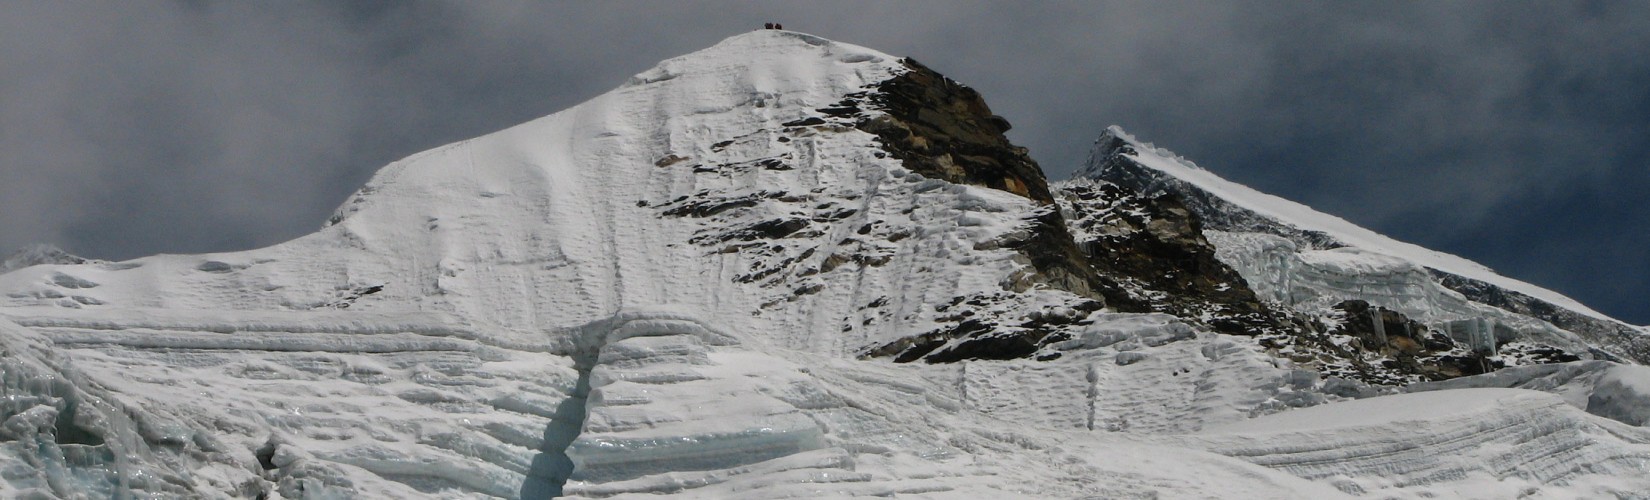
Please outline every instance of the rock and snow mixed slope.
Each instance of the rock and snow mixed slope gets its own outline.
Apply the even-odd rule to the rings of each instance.
[[[1114,126],[1100,137],[1079,177],[1107,181],[1150,197],[1172,193],[1201,218],[1208,237],[1220,248],[1220,259],[1238,270],[1258,294],[1272,301],[1310,314],[1323,313],[1342,300],[1363,300],[1446,330],[1449,322],[1483,318],[1495,322],[1493,343],[1535,342],[1562,348],[1582,356],[1650,363],[1650,341],[1645,328],[1628,325],[1608,317],[1556,292],[1500,275],[1466,259],[1395,240],[1308,207],[1230,182],[1164,149],[1140,141]]]
[[[0,262],[0,274],[27,267],[45,264],[81,264],[86,263],[87,259],[76,256],[50,245],[34,245],[22,249]]]
[[[1355,423],[1253,437],[1304,406],[1334,418],[1343,401],[1392,391],[1300,369],[1263,342],[1312,327],[1269,301],[1276,289],[1244,282],[1253,273],[1183,205],[1092,184],[1051,188],[975,92],[909,60],[798,33],[765,29],[660,64],[606,95],[539,120],[409,157],[384,168],[317,233],[264,249],[207,255],[164,255],[123,262],[41,261],[0,277],[0,496],[348,498],[618,496],[649,493],[756,498],[837,496],[1028,497],[1330,497],[1367,492],[1396,495],[1483,491],[1589,495],[1650,490],[1650,435],[1526,391],[1480,392],[1478,409],[1513,400],[1506,415],[1415,410],[1419,395],[1362,399]],[[1614,400],[1594,411],[1627,422],[1637,405],[1639,372],[1610,372],[1582,390]],[[1370,451],[1381,446],[1470,452],[1448,461]],[[1541,460],[1556,447],[1581,450],[1562,463]],[[1161,262],[1183,266],[1163,277]]]

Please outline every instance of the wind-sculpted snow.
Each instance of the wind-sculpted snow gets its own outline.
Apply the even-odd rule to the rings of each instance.
[[[1181,443],[1199,442],[1208,450],[1332,484],[1343,491],[1356,495],[1494,498],[1541,496],[1635,497],[1650,489],[1650,430],[1589,416],[1557,397],[1533,391],[1506,389],[1463,389],[1381,397],[1296,410],[1206,430],[1200,438],[1179,438]]]
[[[1603,361],[1586,361],[1568,363],[1508,368],[1487,374],[1413,385],[1404,389],[1409,392],[1423,392],[1470,388],[1514,388],[1535,390],[1557,394],[1572,406],[1590,413],[1630,425],[1643,427],[1650,426],[1650,368]]]
[[[123,321],[115,317],[93,329],[59,326],[35,328],[88,375],[90,385],[106,389],[124,410],[123,416],[157,429],[121,437],[173,454],[154,457],[134,456],[128,459],[139,467],[172,466],[186,475],[221,469],[216,475],[246,483],[236,485],[245,495],[277,493],[287,497],[354,495],[409,497],[450,488],[512,498],[522,483],[553,408],[568,393],[576,376],[566,359],[552,354],[493,348],[468,340],[412,333],[361,333],[361,319],[335,326],[313,317],[297,332],[233,332],[225,324],[198,332],[199,318],[175,330],[151,316],[135,322],[143,328],[109,328]],[[205,494],[226,489],[197,480],[174,491],[114,482],[112,491],[118,494]],[[65,496],[81,489],[53,487],[47,490]]]
[[[1089,299],[1053,290],[1009,291],[1029,265],[1018,252],[1001,246],[1048,211],[1018,194],[916,176],[844,118],[819,111],[908,69],[890,56],[801,34],[773,31],[738,36],[705,51],[669,61],[584,105],[494,134],[425,152],[385,167],[318,233],[270,248],[212,255],[163,255],[120,263],[30,267],[0,276],[5,311],[68,356],[127,404],[201,435],[223,435],[231,461],[201,459],[177,466],[190,471],[215,462],[256,477],[260,493],[293,497],[339,494],[405,498],[444,491],[507,497],[552,495],[570,479],[590,495],[696,469],[731,482],[746,469],[796,475],[795,456],[853,457],[858,467],[882,471],[881,484],[863,487],[868,494],[996,488],[1013,482],[992,480],[948,486],[934,474],[903,485],[911,470],[945,470],[969,455],[950,442],[994,450],[1013,433],[953,439],[918,431],[935,413],[961,411],[954,397],[911,386],[909,373],[860,374],[857,368],[821,368],[900,338],[941,330],[976,313],[1016,321],[1048,309],[1068,321],[1080,320]],[[802,375],[780,376],[775,350],[813,353],[801,367],[832,381],[811,389]],[[681,311],[716,317],[715,331],[741,335],[736,346],[695,334]],[[648,404],[619,404],[637,384],[654,386]],[[884,385],[866,395],[830,395],[830,386]],[[729,413],[695,414],[687,410],[719,397]],[[678,342],[656,347],[687,358],[641,356],[649,343]],[[894,402],[914,397],[921,408],[902,412]],[[708,366],[687,362],[701,346]],[[647,307],[671,303],[669,315]]]
[[[1125,262],[1142,301],[1180,287],[1205,296],[1152,314],[1123,312],[1059,275],[1105,284],[1078,256],[1060,210],[1084,209],[1085,244],[1100,242],[1111,205],[1045,200],[1028,156],[999,137],[1006,125],[967,89],[930,71],[897,86],[915,97],[940,84],[974,114],[933,118],[921,98],[901,102],[902,124],[887,121],[876,89],[917,66],[868,49],[792,32],[764,29],[667,62],[582,105],[506,130],[421,153],[385,167],[316,233],[264,249],[204,255],[161,255],[124,262],[35,262],[0,277],[0,498],[603,498],[661,494],[708,498],[920,497],[929,498],[1333,498],[1363,491],[1409,497],[1484,485],[1577,495],[1632,491],[1642,471],[1644,431],[1535,396],[1471,397],[1461,409],[1431,412],[1455,402],[1352,407],[1366,420],[1310,431],[1287,416],[1337,415],[1348,401],[1397,391],[1304,370],[1258,338],[1213,332],[1203,314],[1254,301],[1223,266],[1209,279],[1156,278],[1148,256]],[[1321,306],[1328,292],[1350,290],[1431,304],[1461,299],[1412,279],[1415,268],[1380,260],[1258,250],[1220,257],[1267,297]],[[1213,233],[1205,243],[1182,207],[1156,203],[1169,216],[1128,219],[1139,235],[1190,241],[1199,258],[1277,241]],[[1642,374],[1612,371],[1587,379],[1587,411],[1626,422],[1642,416]],[[927,150],[955,124],[978,141],[944,138],[957,155],[990,141],[999,157],[970,159],[960,175]],[[1471,312],[1432,306],[1428,322]],[[1291,426],[1280,434],[1206,432]]]
[[[878,496],[916,494],[966,498],[991,495],[1064,497],[1091,494],[1132,497],[1164,492],[1222,491],[1310,495],[1314,488],[1215,456],[1182,455],[1180,451],[1155,451],[1142,454],[1209,471],[1211,480],[1201,484],[1121,459],[1108,451],[1137,445],[1096,439],[1085,430],[1059,443],[1055,429],[1082,430],[1094,407],[1082,393],[1098,393],[1088,384],[1067,384],[1065,377],[1016,377],[999,370],[1070,368],[1078,362],[961,363],[952,365],[900,365],[868,364],[795,352],[761,353],[745,343],[720,340],[746,336],[711,328],[717,341],[709,343],[697,327],[656,329],[648,325],[638,330],[650,332],[602,346],[592,369],[586,424],[566,453],[576,467],[565,494],[594,497],[641,493],[690,494],[711,497]],[[1094,335],[1120,337],[1110,342],[1142,342],[1160,346],[1189,339],[1190,331],[1160,316],[1110,318]],[[1000,383],[1042,393],[1014,395],[1041,404],[1051,419],[1026,419],[1030,406],[1000,404],[1007,395],[989,391]],[[1118,368],[1100,339],[1073,349],[1096,349],[1097,371],[1112,372]],[[1157,426],[1175,417],[1195,417],[1199,410],[1185,406],[1155,413]],[[1075,389],[1074,405],[1047,404]],[[1006,456],[1043,464],[1029,467]]]

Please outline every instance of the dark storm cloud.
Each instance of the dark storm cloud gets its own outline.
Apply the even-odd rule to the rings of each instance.
[[[936,1],[828,3],[724,2],[414,2],[11,4],[0,10],[0,252],[33,241],[53,242],[85,255],[104,258],[250,248],[305,234],[379,166],[412,153],[554,112],[605,91],[655,63],[773,20],[826,37],[911,57],[981,90],[1054,179],[1070,175],[1104,126],[1115,123],[1237,181],[1306,203],[1398,237],[1473,258],[1511,275],[1553,287],[1637,323],[1650,323],[1641,299],[1650,291],[1650,214],[1638,201],[1650,182],[1644,143],[1650,118],[1650,3],[1542,3],[1050,3]]]

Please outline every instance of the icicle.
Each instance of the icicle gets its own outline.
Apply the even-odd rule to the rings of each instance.
[[[1377,309],[1371,308],[1372,325],[1376,343],[1376,346],[1386,346],[1388,339],[1387,334],[1381,312]]]

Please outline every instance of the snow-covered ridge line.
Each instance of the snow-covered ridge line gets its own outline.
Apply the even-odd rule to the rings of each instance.
[[[357,311],[346,312],[219,311],[132,308],[115,311],[85,311],[72,316],[63,315],[62,310],[44,307],[12,307],[0,310],[1,315],[22,326],[109,330],[143,329],[164,330],[187,330],[216,333],[257,332],[378,334],[385,333],[415,333],[424,335],[472,338],[479,336],[473,331],[457,325],[460,321],[448,314],[428,312],[406,312],[384,313]]]
[[[1115,124],[1107,128],[1106,134],[1125,141],[1135,148],[1137,154],[1129,156],[1143,166],[1163,172],[1235,205],[1301,229],[1326,233],[1347,244],[1409,260],[1423,266],[1473,279],[1518,292],[1598,319],[1622,323],[1560,293],[1498,274],[1489,268],[1464,258],[1393,239],[1334,216],[1317,211],[1307,206],[1227,180],[1167,150],[1139,140]],[[1082,176],[1091,173],[1085,170],[1076,175]]]
[[[114,310],[85,310],[67,317],[49,307],[15,307],[0,309],[0,316],[22,326],[48,331],[77,333],[52,336],[55,341],[74,343],[103,343],[136,347],[162,347],[216,349],[304,350],[296,345],[310,346],[319,351],[346,352],[351,344],[375,351],[406,350],[395,347],[370,347],[369,337],[410,348],[446,350],[474,350],[482,346],[531,352],[558,352],[566,349],[541,336],[488,334],[463,326],[461,320],[448,314],[432,312],[312,311],[219,311],[141,308]],[[321,339],[328,334],[365,337],[359,340]],[[280,346],[282,340],[295,342],[294,346]]]
[[[120,332],[50,329],[39,329],[56,345],[101,344],[140,348],[212,350],[235,350],[358,353],[385,353],[419,351],[479,351],[485,348],[477,343],[455,339],[432,338],[408,333],[351,335],[265,333],[257,335],[224,335],[219,333],[133,330]]]

